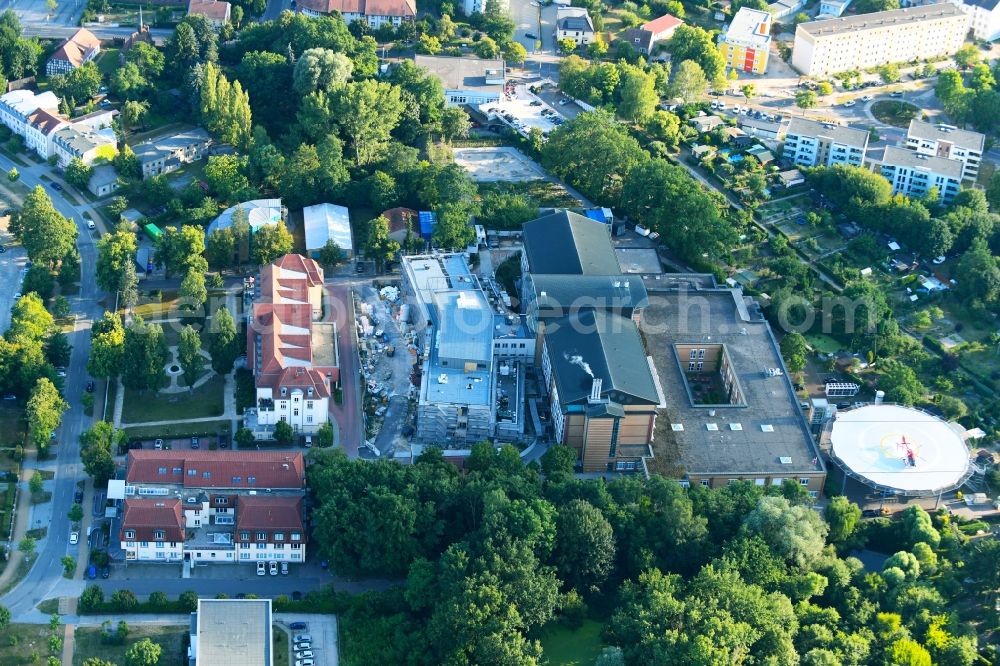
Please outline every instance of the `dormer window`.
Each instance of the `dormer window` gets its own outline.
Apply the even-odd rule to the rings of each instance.
[[[126,530],[125,533],[125,539],[128,540],[134,540],[135,538],[135,531],[133,530]]]
[[[163,540],[165,536],[165,532],[161,530],[158,530],[154,531],[154,539],[157,540]]]
[[[287,387],[281,387],[280,392],[280,393],[282,396],[286,396],[287,394]]]
[[[314,394],[314,390],[312,387],[308,387],[307,389],[307,393],[310,397],[311,396]]]

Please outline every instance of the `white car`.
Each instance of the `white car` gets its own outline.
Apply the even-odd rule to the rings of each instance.
[[[315,656],[312,650],[306,650],[308,651],[296,652],[295,655],[296,659],[301,659],[312,658]]]
[[[310,658],[309,659],[297,660],[295,662],[295,666],[315,666],[315,661]]]
[[[262,561],[257,561],[257,570],[256,572],[258,576],[262,576],[266,575],[266,564]]]
[[[71,545],[75,545],[78,544],[79,540],[79,533],[74,531],[75,532],[71,532],[70,536],[69,541]]]
[[[845,107],[852,107],[856,104],[856,100],[849,100],[842,105]]]
[[[269,571],[270,575],[274,576],[278,575],[278,567],[276,561],[269,561]]]
[[[720,101],[717,108],[721,111],[726,109],[726,103],[721,101]]]
[[[733,110],[734,114],[739,115],[742,111],[742,106],[740,105],[735,105]]]
[[[935,265],[939,265],[945,262],[946,260],[946,256],[942,255],[933,259],[932,262]]]
[[[297,651],[307,650],[311,650],[312,648],[311,642],[301,642],[294,644],[294,650]]]
[[[88,229],[91,230],[95,230],[96,226],[94,221],[90,220],[89,222],[88,220]]]
[[[713,111],[714,110],[718,109],[718,104],[720,104],[716,101],[714,100],[710,102],[710,107]]]
[[[860,98],[862,102],[868,102],[872,100],[874,98],[870,95],[865,95]]]
[[[308,642],[312,642],[311,634],[299,634],[294,636],[294,643]]]

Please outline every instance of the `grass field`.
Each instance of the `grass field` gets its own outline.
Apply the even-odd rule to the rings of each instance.
[[[143,394],[126,388],[124,401],[123,420],[127,423],[140,423],[144,422],[220,416],[224,409],[224,378],[216,375],[205,384],[193,391],[177,394],[159,394],[155,396],[150,390]]]
[[[881,100],[873,104],[871,108],[872,114],[881,122],[898,127],[908,127],[910,120],[917,116],[920,111],[918,107],[906,102],[887,100]]]
[[[162,651],[158,664],[167,665],[180,664],[185,658],[185,642],[188,631],[187,625],[165,625],[138,624],[129,626],[129,634],[125,645],[109,645],[101,643],[100,628],[94,627],[77,628],[75,635],[74,666],[82,666],[86,659],[95,657],[119,664],[125,664],[124,656],[128,647],[146,637],[161,645]]]
[[[273,666],[289,666],[289,635],[282,629],[275,627],[273,629]]]
[[[573,630],[560,623],[551,623],[542,629],[540,639],[545,656],[551,666],[591,666],[600,654],[602,647],[600,635],[603,625],[595,620],[585,620],[583,624],[579,629]]]
[[[167,438],[184,438],[192,436],[212,436],[222,432],[228,432],[230,428],[230,421],[226,420],[192,423],[180,423],[161,426],[127,426],[123,428],[130,439],[153,439],[158,437]]]
[[[27,625],[13,624],[3,631],[4,637],[0,642],[0,662],[6,666],[16,666],[37,663],[33,660],[34,654],[44,656],[49,654],[48,638],[50,631],[47,625]]]
[[[821,334],[806,333],[804,337],[813,349],[820,353],[834,353],[840,350],[844,346],[831,337]]]

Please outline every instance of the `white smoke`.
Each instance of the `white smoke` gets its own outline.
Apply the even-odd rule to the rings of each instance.
[[[588,363],[585,362],[581,356],[577,355],[570,356],[570,355],[564,353],[564,358],[569,362],[580,367],[583,371],[591,377],[594,377],[592,370]]]

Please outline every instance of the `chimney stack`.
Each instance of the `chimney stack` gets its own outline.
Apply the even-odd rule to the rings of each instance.
[[[590,394],[589,398],[589,402],[595,403],[596,402],[601,402],[602,378],[594,377]]]

